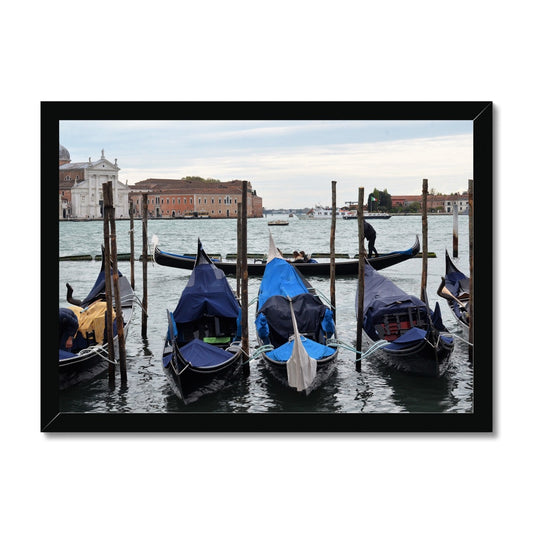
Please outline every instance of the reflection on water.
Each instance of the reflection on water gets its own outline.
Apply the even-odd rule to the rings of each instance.
[[[105,372],[93,381],[63,392],[60,396],[60,411],[65,412],[122,412],[126,413],[217,412],[273,413],[281,412],[370,413],[457,413],[472,412],[473,371],[468,362],[467,344],[457,340],[449,373],[440,379],[409,376],[392,371],[371,357],[363,360],[361,373],[355,370],[355,353],[340,349],[335,371],[323,387],[306,396],[284,388],[269,376],[260,358],[251,361],[249,375],[240,375],[227,389],[186,406],[179,401],[168,384],[161,365],[161,357],[166,331],[166,309],[173,311],[191,272],[150,264],[148,268],[148,339],[141,338],[141,309],[137,308],[131,323],[127,340],[127,383],[122,385],[118,368],[115,386],[110,386]],[[235,220],[149,221],[148,240],[157,233],[161,248],[173,252],[186,252],[196,249],[196,239],[200,237],[208,253],[235,253]],[[328,221],[291,221],[290,225],[270,228],[281,250],[303,249],[307,252],[327,252],[329,248],[330,226]],[[444,271],[444,249],[452,244],[452,217],[429,217],[429,250],[437,253],[437,258],[428,260],[428,293],[432,307],[439,299],[436,292]],[[393,217],[388,220],[375,220],[373,224],[378,234],[376,245],[379,251],[393,251],[410,247],[421,230],[421,217]],[[100,222],[74,223],[61,222],[60,227],[60,255],[99,253],[103,227]],[[356,334],[355,299],[357,280],[344,277],[336,280],[337,334],[339,339],[348,344],[354,344]],[[86,262],[60,262],[60,284],[59,305],[67,306],[65,282],[71,283],[78,298],[88,293],[101,266],[98,261]],[[418,258],[382,271],[406,291],[416,294],[420,291],[421,262]],[[357,247],[356,224],[351,221],[337,220],[336,252],[354,254]],[[265,219],[250,219],[248,225],[250,253],[263,253],[268,245],[268,227]],[[468,217],[459,217],[459,267],[468,270]],[[117,243],[119,253],[129,251],[129,221],[117,221]],[[320,292],[329,297],[330,283],[328,278],[314,278],[310,281]],[[443,317],[452,334],[460,332],[446,306],[442,305]],[[256,342],[254,323],[254,305],[249,308],[250,344],[252,352]],[[135,261],[135,277],[138,295],[142,298],[142,263]],[[261,279],[249,278],[249,301],[257,295]],[[142,249],[142,225],[136,220],[136,257]],[[131,275],[129,262],[120,262],[119,267],[126,276]],[[230,286],[236,288],[235,277],[229,277]]]

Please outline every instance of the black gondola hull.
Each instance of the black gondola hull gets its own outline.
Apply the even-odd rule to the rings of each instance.
[[[432,377],[440,377],[445,374],[450,364],[451,357],[454,347],[453,342],[449,343],[441,338],[436,345],[431,345],[425,340],[412,345],[402,350],[391,350],[384,347],[376,350],[374,355],[380,362],[397,371],[413,375]],[[365,334],[368,341],[372,343],[373,341]]]
[[[88,382],[102,373],[109,367],[109,363],[97,354],[93,354],[93,355],[75,363],[69,364],[60,364],[59,369],[59,389],[64,390],[82,382]]]
[[[204,396],[218,392],[228,387],[234,382],[237,375],[241,370],[243,362],[242,357],[242,352],[239,348],[234,357],[222,364],[215,367],[205,368],[201,368],[192,366],[180,356],[179,351],[173,355],[169,364],[163,367],[165,374],[172,389],[176,396],[186,404],[192,403],[198,400]],[[167,344],[164,349],[163,356],[170,354],[173,350],[171,345]]]
[[[445,300],[456,322],[460,327],[463,338],[468,339],[469,335],[469,319],[468,315],[469,303],[469,278],[464,275],[455,265],[449,256],[447,249],[445,255],[445,275],[436,293]],[[450,281],[450,276],[457,276],[465,278],[459,284],[455,284]],[[464,307],[459,306],[458,299]]]
[[[377,257],[373,257],[368,260],[375,270],[381,270],[400,263],[416,256],[420,250],[420,244],[417,237],[415,244],[410,249],[400,252],[395,252],[388,254],[382,254]],[[192,270],[195,264],[195,257],[190,257],[182,256],[163,251],[156,247],[154,253],[154,261],[160,265],[178,268]],[[326,261],[325,262],[309,263],[290,263],[302,274],[309,277],[316,276],[330,276],[330,263]],[[353,276],[358,277],[359,261],[355,259],[351,260],[339,260],[335,261],[335,272],[336,276]],[[247,267],[249,276],[263,276],[267,262],[249,262]],[[227,275],[236,275],[236,262],[216,261],[213,263]]]
[[[167,312],[169,327],[163,350],[162,359],[163,370],[174,393],[185,404],[191,403],[206,395],[215,393],[229,386],[242,368],[242,347],[240,341],[230,341],[238,337],[238,315],[240,315],[240,306],[225,277],[218,270],[198,239],[198,248],[194,266],[194,271],[180,297],[175,313]],[[225,319],[229,319],[229,323],[221,324]]]
[[[317,361],[317,373],[312,383],[305,391],[297,391],[289,385],[287,373],[287,363],[275,361],[269,358],[267,354],[263,354],[263,361],[267,370],[267,374],[274,381],[283,387],[288,389],[299,395],[309,394],[314,391],[322,387],[325,382],[329,379],[336,368],[338,350],[332,355]]]

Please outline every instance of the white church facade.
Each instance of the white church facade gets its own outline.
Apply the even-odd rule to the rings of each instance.
[[[120,169],[117,164],[117,159],[113,163],[106,159],[102,148],[101,157],[93,163],[90,157],[88,162],[71,163],[69,151],[60,144],[59,151],[59,193],[60,197],[59,208],[60,219],[86,219],[101,218],[103,214],[103,192],[102,185],[107,182],[111,182],[113,191],[113,202],[115,209],[115,218],[124,218],[129,217],[129,201],[128,197],[129,187],[119,181],[118,176]]]

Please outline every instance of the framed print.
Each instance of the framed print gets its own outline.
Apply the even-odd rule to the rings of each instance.
[[[493,106],[491,102],[274,102],[41,102],[41,432],[492,432],[493,388],[492,306]],[[59,339],[59,348],[50,343],[51,332]]]

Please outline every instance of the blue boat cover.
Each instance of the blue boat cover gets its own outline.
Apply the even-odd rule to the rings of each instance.
[[[255,321],[257,333],[264,343],[269,343],[279,347],[286,342],[289,337],[294,334],[294,330],[291,316],[290,305],[291,299],[299,332],[303,335],[311,335],[318,339],[322,329],[328,338],[334,334],[335,328],[332,311],[316,296],[310,293],[302,277],[290,263],[278,257],[274,257],[267,264],[259,290],[258,303],[258,313]]]
[[[79,354],[59,348],[59,361],[66,360],[77,356]]]
[[[280,295],[292,297],[304,293],[308,293],[308,290],[303,280],[297,271],[290,263],[283,259],[276,257],[267,263],[259,291],[259,307],[260,309],[271,296]]]
[[[226,278],[224,272],[211,263],[198,264],[192,272],[187,285],[183,291],[176,308],[173,313],[175,321],[178,325],[195,321],[205,315],[232,318],[238,318],[240,307]]]
[[[180,348],[180,352],[185,360],[191,363],[192,366],[199,367],[210,367],[219,365],[234,357],[235,353],[221,349],[215,346],[209,344],[198,339],[195,339]]]
[[[428,332],[424,330],[417,327],[413,327],[402,335],[396,339],[392,342],[385,346],[386,349],[393,350],[400,350],[404,349],[410,345],[417,343],[425,339]]]
[[[300,338],[303,346],[310,357],[317,360],[331,356],[335,353],[335,349],[301,336]],[[282,362],[287,362],[290,358],[293,352],[294,340],[292,340],[265,354],[269,358],[275,361]]]
[[[82,302],[81,307],[85,307],[98,297],[100,295],[105,295],[105,272],[103,269],[99,274],[95,283],[93,287],[87,296]],[[118,270],[118,276],[121,277],[122,273]],[[111,267],[111,275],[113,275],[113,270]]]
[[[425,303],[420,299],[412,295],[408,294],[397,286],[392,281],[378,273],[371,265],[365,264],[363,316],[364,315],[363,328],[368,335],[374,340],[380,340],[376,331],[375,326],[385,314],[398,313],[407,312],[407,308],[419,307],[421,316],[427,316],[427,308]]]

